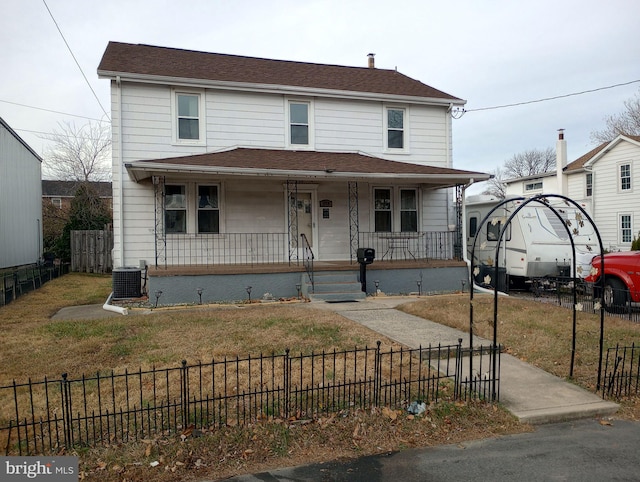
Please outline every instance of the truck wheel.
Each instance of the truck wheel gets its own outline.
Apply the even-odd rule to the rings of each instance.
[[[626,308],[629,294],[627,289],[623,282],[615,278],[609,278],[611,279],[606,279],[604,289],[604,304],[605,310],[611,313],[624,313]]]

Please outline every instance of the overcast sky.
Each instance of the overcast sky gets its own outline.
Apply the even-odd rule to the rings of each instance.
[[[375,53],[376,67],[393,69],[467,101],[466,114],[453,121],[454,168],[490,172],[515,154],[531,149],[555,148],[558,128],[564,128],[570,162],[593,148],[590,132],[604,128],[604,117],[623,111],[623,102],[640,93],[640,75],[640,2],[636,0],[417,0],[413,1],[345,0],[191,0],[187,2],[160,0],[45,0],[0,0],[0,116],[42,156],[47,145],[37,132],[50,133],[62,122],[86,123],[87,119],[105,119],[101,105],[109,112],[109,81],[98,79],[96,70],[108,41],[139,43],[230,54],[365,67],[368,53]],[[624,83],[629,85],[554,100],[492,110],[475,110],[598,89]],[[47,5],[100,102],[96,100],[49,13]]]

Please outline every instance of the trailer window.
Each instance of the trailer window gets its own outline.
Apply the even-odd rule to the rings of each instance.
[[[469,218],[469,222],[468,235],[470,237],[475,237],[477,232],[478,218],[475,216]]]
[[[487,241],[497,241],[499,237],[501,229],[502,229],[502,225],[501,221],[494,222],[490,221],[487,224]],[[503,239],[507,241],[511,239],[510,232],[512,226],[508,225]]]

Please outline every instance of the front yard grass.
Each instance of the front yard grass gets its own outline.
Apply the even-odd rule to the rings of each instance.
[[[295,353],[372,346],[380,339],[383,348],[399,347],[388,339],[332,312],[296,303],[215,305],[156,310],[150,315],[114,316],[98,320],[51,320],[51,316],[64,306],[103,303],[111,290],[111,277],[73,273],[52,281],[0,309],[0,341],[1,385],[69,374],[70,378],[88,374],[176,366],[184,359],[190,363],[234,356],[281,353],[288,348]],[[463,403],[445,399],[418,418],[387,409],[350,410],[313,421],[272,419],[242,427],[225,427],[182,440],[177,433],[135,443],[111,445],[79,450],[81,475],[84,480],[185,480],[214,479],[273,468],[397,450],[409,447],[437,445],[532,430],[518,422],[499,406],[474,402]],[[571,311],[531,301],[501,298],[498,340],[508,352],[561,377],[568,376],[571,339]],[[402,307],[407,312],[466,331],[469,323],[468,293],[420,298]],[[575,372],[575,382],[593,390],[597,368],[598,316],[578,314],[578,339]],[[607,319],[605,337],[607,346],[640,340],[639,326],[619,320]],[[492,339],[493,297],[476,296],[474,303],[476,334]],[[636,399],[623,402],[622,417],[639,418]]]

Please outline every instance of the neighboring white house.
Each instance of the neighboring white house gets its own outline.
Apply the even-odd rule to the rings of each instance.
[[[350,67],[264,59],[122,43],[110,42],[98,67],[99,77],[111,80],[113,151],[114,266],[139,266],[146,263],[153,269],[151,278],[162,276],[161,270],[185,276],[188,267],[202,275],[223,267],[260,266],[271,272],[314,258],[316,269],[324,262],[356,263],[358,247],[376,248],[376,259],[411,261],[452,258],[461,236],[461,220],[454,215],[452,189],[490,178],[487,174],[457,170],[452,167],[451,109],[466,102],[395,71],[376,68],[370,54],[368,67]]]
[[[0,268],[16,267],[36,263],[41,259],[42,248],[41,157],[0,117]]]
[[[593,219],[600,233],[604,248],[610,250],[629,250],[633,239],[640,234],[640,136],[630,136],[620,135],[610,142],[601,144],[569,164],[566,164],[566,144],[561,131],[557,144],[558,164],[556,171],[534,176],[507,181],[506,195],[562,194],[581,204]]]

